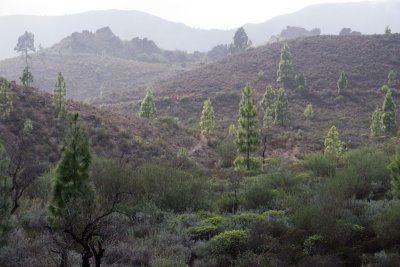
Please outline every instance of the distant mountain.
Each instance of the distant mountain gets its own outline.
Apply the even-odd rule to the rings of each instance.
[[[287,26],[294,26],[303,27],[307,29],[320,28],[323,34],[338,34],[342,28],[351,28],[356,31],[360,31],[364,34],[373,34],[375,33],[382,34],[386,26],[390,25],[392,32],[400,32],[400,1],[396,0],[387,0],[385,1],[346,3],[318,4],[309,6],[297,12],[290,14],[279,16],[271,19],[263,23],[257,24],[249,24],[244,26],[245,29],[253,43],[258,44],[265,42],[272,35],[277,34]]]
[[[110,27],[113,32],[123,40],[130,40],[134,37],[147,38],[154,41],[160,48],[171,50],[179,49],[191,52],[196,51],[206,51],[219,44],[231,43],[235,30],[209,30],[195,29],[180,23],[171,22],[143,12],[133,11],[107,10],[106,11],[92,11],[74,15],[56,16],[39,16],[17,15],[0,17],[0,34],[3,38],[0,44],[0,59],[15,56],[13,49],[19,36],[26,30],[35,33],[36,44],[45,47],[51,46],[63,38],[75,32],[80,32],[84,30],[93,31],[106,26]],[[385,2],[367,2],[313,5],[291,14],[276,17],[260,24],[246,24],[244,28],[255,45],[263,44],[273,35],[279,34],[287,26],[294,26],[303,27],[307,29],[320,28],[323,34],[338,34],[342,28],[351,28],[364,34],[382,33],[386,25],[390,25],[394,32],[400,32],[400,2],[396,0],[389,0]]]
[[[88,53],[125,59],[129,59],[151,63],[177,63],[200,62],[206,55],[200,52],[190,53],[175,50],[173,51],[160,49],[154,41],[144,38],[135,37],[129,41],[123,41],[113,33],[109,27],[104,27],[93,33],[88,31],[84,31],[80,33],[76,32],[69,36],[63,39],[57,44],[46,50],[56,52],[60,54],[65,53]]]

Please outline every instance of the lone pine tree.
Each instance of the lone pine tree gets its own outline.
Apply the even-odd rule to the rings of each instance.
[[[395,134],[397,130],[396,119],[396,108],[392,95],[392,91],[388,90],[385,96],[382,111],[383,109],[382,120],[385,132],[386,133],[390,135],[394,135]]]
[[[340,158],[343,154],[344,146],[343,148],[343,143],[339,138],[339,133],[334,125],[329,130],[325,138],[324,143],[325,148],[324,153],[325,156],[329,158],[336,159],[336,160]]]
[[[285,126],[287,125],[289,121],[288,112],[288,101],[286,93],[284,88],[279,88],[277,92],[276,106],[275,109],[275,124],[281,126]]]
[[[29,55],[28,56],[29,51],[35,51],[34,38],[34,34],[27,31],[25,31],[25,33],[19,37],[16,45],[14,49],[16,52],[20,52],[23,57],[24,57],[25,61],[25,65],[28,65],[28,61]]]
[[[139,115],[139,116],[143,118],[152,119],[156,118],[157,114],[157,110],[154,101],[153,91],[151,86],[150,85],[147,89],[147,91],[146,95],[142,101],[140,110]]]
[[[55,113],[56,117],[62,120],[65,120],[67,115],[67,110],[66,103],[67,105],[66,94],[66,83],[63,76],[61,72],[59,72],[55,83],[53,94],[53,105],[55,109]]]
[[[278,66],[277,77],[277,82],[282,84],[283,85],[293,78],[292,55],[291,57],[291,54],[290,49],[287,43],[286,42],[281,50],[280,61]]]
[[[32,82],[33,82],[33,78],[34,78],[30,70],[29,66],[26,66],[23,71],[22,76],[20,78],[21,81],[24,86],[25,87],[29,87]]]
[[[340,75],[337,83],[338,93],[339,95],[343,93],[347,86],[348,80],[347,82],[347,78],[344,71],[342,71]]]
[[[211,133],[215,126],[215,117],[212,105],[210,98],[204,101],[204,102],[201,119],[200,124],[201,131],[203,134],[207,134]]]
[[[242,96],[239,107],[239,116],[238,123],[237,136],[235,140],[238,150],[238,154],[244,154],[244,161],[247,170],[250,170],[250,156],[251,152],[255,151],[260,142],[259,137],[258,123],[257,119],[256,108],[253,97],[253,90],[248,84],[242,91]]]
[[[380,107],[376,107],[375,111],[373,113],[371,118],[370,131],[370,135],[373,139],[373,137],[378,137],[384,134],[384,127],[382,119],[383,115],[382,109]]]
[[[263,124],[264,128],[269,128],[273,123],[275,119],[276,98],[276,93],[274,89],[273,89],[271,85],[268,85],[265,92],[263,96],[261,105],[264,112],[263,120]]]

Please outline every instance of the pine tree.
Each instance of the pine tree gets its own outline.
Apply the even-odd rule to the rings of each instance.
[[[253,90],[248,84],[242,91],[242,98],[239,107],[239,116],[238,123],[237,136],[235,142],[237,146],[238,150],[238,154],[244,154],[245,156],[244,160],[247,170],[251,170],[250,156],[251,152],[255,151],[260,142],[259,137],[259,132],[257,124],[257,119],[256,108],[253,97]]]
[[[34,52],[36,50],[34,44],[34,34],[29,32],[25,31],[25,33],[18,38],[18,41],[14,49],[17,52],[21,52],[21,55],[24,56],[25,60],[25,65],[28,65],[28,61],[29,55],[28,56],[29,51],[33,51]]]
[[[389,88],[394,89],[397,83],[397,75],[396,71],[392,70],[388,73],[388,84]]]
[[[396,199],[400,199],[400,147],[397,147],[395,155],[391,157],[389,166],[388,167],[391,172],[391,178],[392,178],[391,182],[392,190],[392,194]]]
[[[288,102],[286,93],[284,88],[279,88],[277,92],[277,96],[275,112],[275,124],[281,126],[285,126],[287,125],[289,121],[288,114]]]
[[[386,35],[390,35],[392,33],[391,29],[389,25],[388,24],[385,28],[385,33]]]
[[[263,121],[263,125],[265,128],[269,128],[272,124],[273,123],[275,118],[276,100],[276,93],[274,89],[273,89],[271,85],[268,85],[262,99],[262,106],[264,113]]]
[[[48,219],[51,226],[56,229],[62,229],[68,226],[67,224],[75,219],[70,217],[71,207],[78,208],[75,204],[84,204],[84,206],[79,206],[80,212],[88,214],[96,205],[96,193],[94,185],[89,179],[90,173],[90,165],[92,161],[90,150],[89,140],[86,131],[78,121],[79,116],[76,112],[71,118],[67,127],[64,142],[61,148],[61,158],[57,165],[50,195],[51,196],[48,207],[49,213]]]
[[[212,104],[210,98],[204,101],[204,102],[201,119],[200,126],[202,134],[207,134],[211,133],[215,126],[215,118],[213,109]]]
[[[234,122],[230,123],[228,130],[228,135],[231,136],[237,135],[236,134],[236,128],[234,123],[232,123]]]
[[[302,93],[306,92],[308,89],[307,81],[305,76],[303,75],[305,74],[299,74],[301,75],[296,75],[295,80],[296,80],[297,90]]]
[[[6,80],[3,80],[0,85],[0,119],[4,120],[5,119],[9,118],[13,109],[13,93],[9,84]]]
[[[396,107],[393,99],[391,90],[387,90],[389,91],[386,93],[384,101],[382,111],[383,109],[382,120],[385,132],[386,133],[390,135],[391,135],[395,134],[397,130],[396,121]]]
[[[61,72],[59,72],[57,78],[54,89],[53,94],[53,105],[55,109],[55,115],[61,120],[65,120],[67,115],[67,111],[66,102],[67,104],[66,97],[66,84],[63,76]]]
[[[20,78],[21,81],[24,86],[25,87],[29,87],[30,85],[33,81],[33,76],[31,72],[30,73],[30,69],[29,66],[26,66],[23,71],[22,76]]]
[[[343,142],[339,139],[339,133],[334,125],[329,130],[325,138],[324,144],[325,148],[324,152],[325,156],[336,160],[340,158],[343,154],[344,146]]]
[[[232,45],[231,43],[230,49],[232,53],[242,51],[248,48],[252,43],[248,38],[248,37],[243,27],[241,27],[237,29],[233,38],[234,41]]]
[[[286,42],[281,50],[281,53],[280,60],[277,73],[277,82],[281,83],[283,85],[289,81],[293,76],[292,58],[291,53],[289,47],[287,43]]]
[[[381,136],[384,132],[384,128],[382,120],[382,116],[383,116],[382,110],[380,107],[376,107],[376,108],[373,114],[372,115],[370,129],[370,136],[373,137],[377,137]]]
[[[305,109],[304,112],[304,117],[307,119],[305,120],[309,120],[313,118],[314,114],[313,108],[312,104],[308,104]]]
[[[343,93],[347,86],[347,79],[345,74],[344,71],[342,71],[339,78],[337,83],[338,93],[339,95]]]
[[[156,118],[157,114],[156,105],[155,107],[153,92],[151,85],[147,89],[147,93],[144,99],[142,100],[141,107],[139,114],[139,116],[143,118],[152,119]]]

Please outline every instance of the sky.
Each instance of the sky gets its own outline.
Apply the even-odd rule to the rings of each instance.
[[[321,3],[358,2],[363,0],[136,0],[135,0],[0,0],[0,16],[7,15],[23,14],[36,15],[61,15],[79,13],[92,10],[121,9],[122,10],[136,10],[146,12],[174,22],[180,22],[196,28],[211,29],[211,28],[224,29],[236,28],[246,23],[258,23],[263,22],[275,16],[294,12],[309,5]]]

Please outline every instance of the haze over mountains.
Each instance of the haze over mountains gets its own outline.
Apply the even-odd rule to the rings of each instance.
[[[26,30],[34,33],[36,44],[40,44],[44,47],[48,47],[74,32],[80,32],[84,30],[94,31],[105,26],[109,26],[113,32],[123,40],[130,40],[135,37],[146,38],[154,41],[160,48],[171,50],[177,49],[187,51],[207,51],[216,45],[230,43],[236,29],[226,30],[211,30],[195,29],[180,23],[171,22],[143,12],[133,11],[109,10],[105,11],[94,11],[71,15],[59,16],[39,16],[17,15],[0,17],[0,31],[5,37],[0,44],[0,59],[11,57],[16,55],[13,50],[18,36]],[[299,26],[309,29],[317,27],[321,29],[323,34],[337,34],[343,27],[349,27],[365,34],[382,33],[386,25],[390,25],[394,32],[400,31],[400,2],[393,0],[382,2],[368,2],[313,5],[291,14],[276,17],[260,24],[248,24],[243,26],[255,46],[268,41],[271,36],[277,34],[287,26]]]

